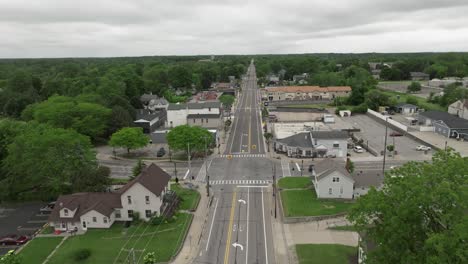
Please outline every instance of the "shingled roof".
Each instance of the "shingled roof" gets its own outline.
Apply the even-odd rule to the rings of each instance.
[[[336,160],[331,158],[327,158],[315,164],[314,165],[314,172],[315,172],[317,176],[317,180],[321,180],[323,178],[336,171],[338,171],[345,176],[354,181],[354,179],[352,178],[350,173],[346,170],[345,166],[345,162]]]
[[[281,139],[277,139],[277,142],[279,142],[287,145],[291,147],[304,147],[311,148],[313,147],[309,132],[302,132],[304,133],[300,133]]]
[[[146,168],[134,179],[121,188],[119,191],[120,195],[124,193],[134,185],[134,184],[139,183],[157,196],[160,196],[162,192],[168,184],[171,178],[171,176],[164,171],[159,167],[153,163]]]

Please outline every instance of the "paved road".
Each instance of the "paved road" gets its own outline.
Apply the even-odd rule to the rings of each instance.
[[[252,63],[248,70],[247,77],[242,86],[242,92],[240,97],[227,147],[225,153],[219,157],[212,159],[209,169],[210,182],[216,183],[211,186],[210,191],[213,198],[201,241],[201,249],[195,263],[255,263],[264,264],[275,263],[274,257],[271,221],[273,200],[270,182],[272,178],[272,162],[264,157],[265,152],[261,127],[261,121],[256,80],[255,68]],[[230,159],[230,155],[236,156]]]

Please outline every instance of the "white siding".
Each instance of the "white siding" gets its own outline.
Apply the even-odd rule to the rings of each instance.
[[[166,127],[169,128],[187,124],[187,122],[186,118],[188,113],[187,109],[181,109],[179,110],[168,110],[167,113],[167,120]],[[171,123],[172,121],[172,125]]]
[[[316,139],[317,146],[315,144],[315,148],[322,146],[326,148],[327,150],[327,155],[336,155],[336,157],[346,157],[347,153],[347,139]],[[334,144],[338,144],[338,147],[334,147]]]
[[[109,228],[113,223],[115,219],[116,218],[111,215],[111,217],[108,217],[94,210],[91,210],[85,214],[80,217],[81,223],[86,222],[87,229],[88,228]],[[107,223],[103,222],[105,217],[107,219]],[[92,221],[95,216],[96,222]]]
[[[141,220],[150,220],[146,216],[145,211],[150,209],[153,215],[156,212],[159,216],[162,200],[164,193],[163,191],[160,198],[144,187],[144,186],[137,182],[129,189],[121,195],[121,201],[122,205],[121,214],[122,218],[118,220],[126,221],[133,220],[128,217],[128,210],[133,210],[133,212],[138,212]],[[146,203],[145,196],[149,196],[149,204]],[[131,204],[128,203],[128,196],[132,197],[131,198]]]
[[[76,207],[75,210],[71,210],[67,208],[62,208],[59,212],[60,217],[63,218],[73,218],[75,213],[77,209]],[[65,213],[65,209],[69,210],[68,211],[68,215],[66,217]]]
[[[354,181],[351,179],[343,175],[340,172],[336,171],[321,179],[317,183],[316,191],[318,198],[332,198],[353,199],[353,191]],[[333,182],[333,178],[339,178],[339,182]],[[332,192],[330,195],[329,191],[331,187]],[[341,193],[341,189],[344,191]]]

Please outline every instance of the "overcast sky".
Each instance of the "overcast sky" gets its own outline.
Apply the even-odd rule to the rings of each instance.
[[[0,57],[64,57],[109,56],[175,55],[226,54],[360,52],[405,52],[428,51],[468,51],[468,0],[462,0],[177,0],[0,0]]]

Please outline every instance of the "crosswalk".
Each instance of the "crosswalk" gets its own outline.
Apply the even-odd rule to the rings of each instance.
[[[261,185],[270,184],[273,182],[270,180],[212,180],[211,182],[210,180],[210,185]]]
[[[219,156],[222,158],[244,158],[261,157],[266,157],[266,154],[224,154]]]

